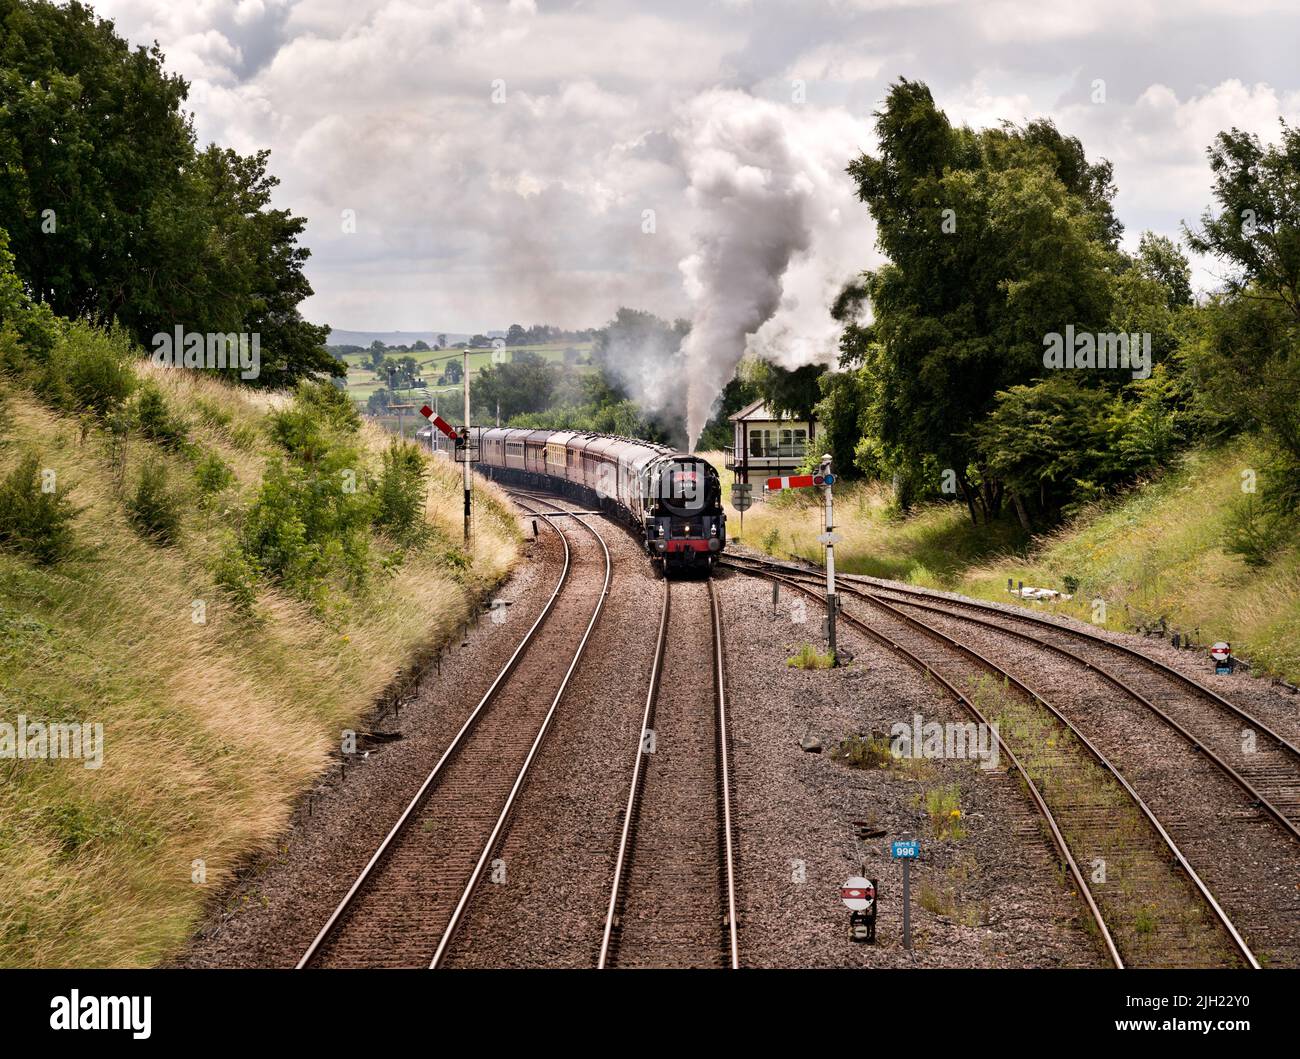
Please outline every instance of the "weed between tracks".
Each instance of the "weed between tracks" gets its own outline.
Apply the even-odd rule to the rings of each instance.
[[[831,653],[817,651],[812,645],[804,643],[796,655],[787,660],[787,666],[807,670],[819,670],[832,668],[835,663],[835,656]]]

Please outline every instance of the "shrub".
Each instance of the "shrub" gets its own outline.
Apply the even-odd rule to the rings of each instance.
[[[218,559],[213,572],[217,583],[241,610],[250,611],[255,603],[260,576],[260,572],[255,561],[248,556],[235,540],[229,540]]]
[[[294,457],[303,462],[314,462],[328,449],[336,436],[353,434],[360,428],[360,417],[348,396],[328,382],[314,383],[305,381],[300,383],[291,406],[270,416],[269,428],[272,438]]]
[[[8,233],[0,227],[0,370],[10,374],[26,374],[35,365],[44,364],[63,333],[63,323],[46,304],[32,301],[13,267],[14,259],[8,248]]]
[[[68,499],[68,489],[42,492],[43,477],[38,455],[29,452],[0,484],[0,545],[27,555],[46,566],[68,556],[73,548],[72,520],[78,512]]]
[[[375,492],[375,505],[374,525],[402,544],[411,544],[427,537],[429,528],[424,516],[426,467],[423,456],[414,446],[395,440],[382,455],[382,470]]]
[[[148,462],[143,467],[134,492],[127,498],[126,505],[130,520],[141,534],[160,543],[172,543],[178,538],[181,522],[180,499],[168,489],[166,467],[160,463]]]
[[[360,428],[361,422],[360,416],[347,392],[328,381],[313,382],[304,380],[298,384],[295,400],[300,406],[315,413],[332,428],[348,433],[354,433]]]
[[[1227,551],[1240,557],[1249,567],[1260,567],[1267,565],[1276,549],[1290,538],[1291,520],[1252,497],[1247,497],[1231,507],[1227,515],[1224,544]]]
[[[196,483],[201,493],[208,495],[216,494],[227,488],[234,480],[234,474],[216,452],[207,452],[199,462],[194,471]]]
[[[341,571],[357,586],[365,580],[372,506],[371,497],[355,488],[356,452],[342,445],[321,454],[317,463],[308,468],[294,464],[274,463],[267,467],[260,490],[245,518],[241,545],[248,556],[270,577],[277,579],[303,598],[315,597],[324,578]]]
[[[37,394],[49,404],[65,411],[87,411],[103,417],[120,407],[132,393],[136,383],[133,361],[134,353],[127,332],[117,327],[101,330],[79,321],[69,325],[67,332],[55,346],[34,383]]]
[[[141,434],[146,438],[173,449],[178,448],[188,437],[188,424],[172,414],[160,389],[151,379],[141,385],[136,401],[135,414]]]

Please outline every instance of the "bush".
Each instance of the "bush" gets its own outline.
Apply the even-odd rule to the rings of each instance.
[[[234,480],[234,473],[215,452],[207,452],[199,462],[194,471],[196,483],[201,493],[208,495],[216,494],[227,488]]]
[[[294,464],[272,463],[266,470],[260,491],[245,516],[241,546],[258,568],[304,598],[316,597],[323,579],[340,570],[355,584],[364,582],[368,552],[371,498],[354,487],[357,455],[344,446],[322,454],[318,463],[308,469]]]
[[[250,611],[255,603],[260,576],[257,564],[246,554],[236,541],[230,540],[216,563],[213,573],[217,582],[241,610]]]
[[[67,489],[44,492],[42,486],[44,479],[37,454],[29,452],[0,484],[0,545],[27,555],[46,566],[69,556],[73,547],[72,520],[79,511],[69,502]]]
[[[182,420],[173,416],[159,387],[151,379],[142,384],[136,400],[135,415],[141,434],[146,438],[173,449],[177,448],[188,438],[188,425]]]
[[[1226,551],[1238,556],[1249,566],[1258,568],[1268,564],[1273,554],[1282,544],[1291,539],[1289,519],[1252,497],[1247,497],[1233,506],[1228,512],[1224,543]]]
[[[160,463],[150,462],[143,467],[134,492],[126,501],[128,515],[132,523],[141,534],[160,543],[173,543],[178,537],[181,524],[180,499],[168,489],[166,467]]]
[[[77,412],[85,411],[103,417],[120,407],[132,393],[136,383],[133,361],[135,355],[126,331],[116,327],[104,331],[79,321],[69,325],[66,335],[57,343],[34,381],[34,387],[39,396],[49,404],[64,411]]]
[[[13,267],[14,259],[8,248],[8,233],[0,227],[0,371],[15,375],[27,373],[31,367],[45,362],[63,333],[63,324],[48,306],[31,300]]]
[[[424,516],[426,499],[424,485],[426,470],[424,458],[416,447],[395,440],[382,455],[382,469],[375,495],[376,509],[373,524],[399,542],[405,544],[413,544],[427,537],[429,528]]]
[[[304,380],[297,386],[296,401],[300,406],[315,413],[332,428],[348,433],[355,433],[361,427],[361,418],[347,392],[328,381],[309,382]]]
[[[327,382],[304,382],[299,384],[292,406],[270,416],[269,430],[273,439],[295,458],[308,463],[316,461],[338,435],[352,435],[360,428],[360,417],[347,394]]]

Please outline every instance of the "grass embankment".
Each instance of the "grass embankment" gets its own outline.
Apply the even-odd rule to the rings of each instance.
[[[134,371],[157,381],[170,408],[187,415],[190,442],[225,461],[235,481],[212,497],[195,490],[193,457],[131,434],[123,470],[103,425],[56,414],[18,386],[0,382],[0,480],[33,450],[80,510],[72,524],[75,553],[47,567],[18,552],[0,550],[0,720],[102,722],[103,765],[94,770],[75,760],[0,760],[0,966],[139,966],[162,961],[183,943],[209,898],[240,862],[269,845],[288,820],[294,799],[326,765],[328,756],[401,671],[474,611],[477,595],[508,572],[518,531],[492,486],[480,488],[471,553],[460,552],[460,492],[457,468],[433,461],[424,506],[430,529],[419,545],[395,549],[374,533],[365,584],[305,601],[270,580],[258,581],[252,610],[240,608],[218,587],[213,572],[239,518],[259,492],[268,463],[284,456],[267,431],[271,407],[289,403],[140,361]],[[171,487],[181,494],[181,527],[173,545],[147,539],[127,521],[131,482],[150,463],[167,465]],[[363,478],[378,471],[388,437],[365,425],[356,436]]]
[[[1243,502],[1242,471],[1261,467],[1264,458],[1249,441],[1191,452],[1164,476],[1108,503],[1096,505],[1053,533],[1029,540],[1011,518],[989,527],[973,527],[962,503],[925,504],[905,519],[890,516],[888,490],[878,484],[852,484],[836,490],[837,568],[1007,602],[1007,580],[1064,591],[1077,582],[1073,601],[1025,604],[1032,609],[1054,611],[1093,621],[1093,599],[1105,600],[1105,625],[1120,630],[1156,625],[1162,617],[1174,628],[1200,633],[1201,643],[1224,638],[1259,671],[1300,683],[1300,540],[1282,545],[1264,566],[1252,567],[1227,550],[1235,509]],[[810,490],[788,491],[745,512],[743,543],[779,557],[795,555],[821,563],[823,511]],[[741,519],[729,507],[728,533],[738,534]]]

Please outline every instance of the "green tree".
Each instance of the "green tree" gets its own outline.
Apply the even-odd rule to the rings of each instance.
[[[1136,261],[1137,268],[1147,277],[1161,284],[1167,291],[1167,307],[1172,311],[1192,304],[1191,271],[1190,263],[1175,241],[1148,231],[1142,234]]]
[[[1264,147],[1255,135],[1235,128],[1219,134],[1207,152],[1214,179],[1214,194],[1220,212],[1208,209],[1203,213],[1199,230],[1186,229],[1191,249],[1220,259],[1231,269],[1226,278],[1228,290],[1239,297],[1277,301],[1300,320],[1300,130],[1282,122],[1280,143]]]
[[[862,290],[874,310],[874,323],[851,330],[843,359],[866,367],[873,381],[874,399],[868,426],[881,445],[916,467],[932,456],[953,472],[975,520],[978,507],[989,520],[1000,512],[1005,487],[981,459],[971,431],[992,409],[999,392],[1041,376],[1044,335],[1072,324],[1080,330],[1103,330],[1113,304],[1112,276],[1123,262],[1116,247],[1120,228],[1110,207],[1114,191],[1109,163],[1089,163],[1079,140],[1062,136],[1048,120],[979,131],[952,127],[923,84],[901,80],[891,88],[883,109],[875,115],[880,155],[862,155],[848,167],[876,223],[878,243],[890,263],[863,276]]]
[[[821,397],[820,379],[827,370],[825,365],[818,364],[804,365],[794,369],[786,369],[761,358],[746,362],[745,373],[750,386],[762,398],[773,415],[784,418],[812,421],[815,415],[815,408]]]
[[[37,0],[0,0],[0,199],[0,215],[9,227],[19,271],[35,296],[63,316],[107,319],[129,307],[156,277],[153,270],[167,267],[147,253],[157,235],[156,202],[183,195],[183,167],[194,158],[193,131],[181,108],[188,91],[184,79],[165,73],[159,47],[133,49],[87,6],[74,2],[62,7]]]
[[[44,0],[0,0],[0,201],[0,215],[9,220],[17,271],[37,298],[59,315],[103,324],[119,320],[142,345],[178,326],[196,332],[257,334],[261,369],[253,385],[279,388],[311,374],[345,375],[345,367],[324,348],[328,328],[307,323],[296,307],[312,293],[302,268],[310,252],[297,244],[306,220],[269,205],[277,180],[267,172],[267,151],[245,156],[213,146],[197,152],[191,121],[182,108],[189,88],[181,77],[166,74],[158,47],[131,49],[108,22],[78,2],[59,7]]]
[[[498,409],[503,423],[518,415],[542,411],[549,406],[558,382],[558,370],[534,351],[519,350],[512,362],[486,367],[478,372],[471,390],[475,405],[490,417],[494,417]]]

